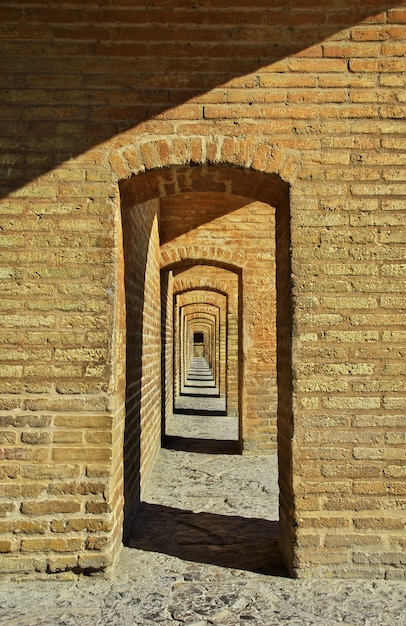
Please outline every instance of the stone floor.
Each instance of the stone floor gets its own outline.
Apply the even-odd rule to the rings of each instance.
[[[134,527],[129,545],[122,550],[113,580],[91,578],[74,581],[0,582],[0,624],[10,626],[147,626],[151,625],[228,626],[272,626],[282,624],[293,626],[406,626],[406,586],[403,582],[375,580],[293,580],[285,576],[275,541],[278,505],[276,456],[244,456],[229,454],[228,442],[235,441],[237,430],[236,421],[226,417],[176,415],[168,427],[169,443],[177,441],[176,449],[163,449]],[[194,451],[186,451],[188,437],[195,443]],[[216,453],[211,452],[213,442],[217,442]]]
[[[226,415],[226,401],[225,397],[220,395],[220,390],[216,385],[212,371],[209,367],[204,357],[195,357],[193,360],[185,382],[182,386],[180,395],[175,400],[175,413],[186,413],[196,415]]]

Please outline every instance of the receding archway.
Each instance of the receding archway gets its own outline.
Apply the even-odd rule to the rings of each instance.
[[[248,450],[268,450],[276,446],[277,412],[280,467],[279,476],[281,492],[282,547],[288,564],[292,562],[294,532],[292,494],[291,439],[292,430],[290,256],[289,205],[288,185],[277,176],[234,167],[218,166],[176,166],[145,173],[121,182],[124,243],[128,258],[132,258],[130,252],[141,239],[145,242],[139,247],[142,263],[132,260],[126,270],[127,306],[127,320],[132,318],[128,308],[136,310],[141,322],[141,333],[137,343],[143,347],[146,328],[154,340],[151,345],[159,344],[159,358],[161,358],[161,290],[167,302],[173,287],[173,268],[184,262],[228,265],[237,268],[241,276],[241,305],[244,312],[244,327],[242,345],[244,368],[240,382],[245,394],[243,400],[248,406],[244,443]],[[139,475],[126,474],[125,496],[130,493],[128,481],[138,480],[141,489],[151,470],[160,442],[159,430],[162,392],[161,368],[143,380],[143,369],[146,364],[142,348],[138,366],[127,371],[138,372],[139,385],[135,394],[131,379],[127,384],[127,415],[139,414]],[[127,353],[133,357],[137,331],[127,334]],[[159,280],[159,267],[168,271],[164,289]],[[127,442],[134,438],[128,419]],[[138,503],[136,499],[128,504],[128,511],[134,510]],[[199,230],[200,240],[194,240],[191,234]],[[159,316],[147,313],[157,307]],[[212,233],[207,241],[201,232]],[[135,286],[135,273],[142,285]],[[255,299],[256,306],[250,306],[250,298]],[[251,235],[253,244],[247,244]]]
[[[215,442],[220,422],[213,417],[222,415],[228,417],[227,431],[230,447],[235,451],[240,450],[241,434],[239,419],[240,398],[239,385],[239,369],[241,365],[239,338],[238,301],[239,275],[228,268],[199,263],[171,269],[176,274],[173,282],[174,304],[174,398],[173,402],[174,412],[178,417],[175,421],[170,413],[164,421],[165,434],[169,434],[171,439],[166,438],[166,445],[175,445],[173,437],[178,435],[177,446],[184,440],[186,447],[189,441],[182,436],[188,431],[187,425],[197,424],[197,418],[180,420],[179,415],[207,416],[201,423],[205,433]]]

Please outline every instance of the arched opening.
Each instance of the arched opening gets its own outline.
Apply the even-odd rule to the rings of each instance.
[[[200,331],[195,331],[193,334],[193,341],[194,345],[201,344],[205,345],[204,344],[205,336],[204,332]]]
[[[168,446],[184,446],[189,450],[193,438],[190,426],[198,427],[199,419],[203,428],[194,432],[195,436],[209,437],[218,452],[217,440],[221,439],[225,450],[241,451],[240,405],[239,382],[241,363],[239,339],[239,313],[238,302],[239,280],[238,274],[228,268],[200,263],[181,265],[170,270],[175,276],[173,287],[174,299],[173,351],[174,357],[173,411],[166,413],[163,422],[164,444]],[[227,416],[227,427],[225,433],[218,416]],[[197,442],[208,449],[211,445],[206,441]]]
[[[294,529],[291,455],[292,413],[289,193],[288,186],[278,176],[227,166],[174,166],[145,173],[121,182],[127,316],[127,414],[125,444],[125,532],[131,528],[132,520],[158,453],[166,420],[170,419],[175,401],[184,386],[188,363],[193,350],[195,333],[204,339],[219,387],[226,389],[227,407],[236,406],[239,423],[239,440],[245,452],[271,452],[278,444],[281,528],[280,540],[287,564],[292,563]],[[207,301],[207,293],[222,290],[226,303],[233,301],[234,329],[230,323],[229,307],[226,311],[227,324],[221,324],[221,314],[202,309],[219,306]],[[231,379],[237,393],[230,393],[230,371],[224,364],[233,358],[236,365]],[[195,301],[198,288],[203,293],[203,301]],[[224,287],[224,271],[232,278]]]

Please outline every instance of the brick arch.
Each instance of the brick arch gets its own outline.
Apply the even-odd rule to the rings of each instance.
[[[111,149],[105,153],[113,175],[117,181],[123,181],[133,176],[175,166],[194,165],[227,165],[272,175],[277,176],[282,180],[291,183],[297,178],[300,162],[300,155],[299,151],[286,148],[282,150],[278,147],[265,143],[259,143],[254,140],[243,139],[218,135],[214,136],[189,135],[184,137],[180,136],[157,137],[144,135],[139,141],[128,143],[119,138],[113,143]]]
[[[218,267],[231,272],[235,274],[239,274],[244,260],[244,250],[235,251],[224,247],[214,246],[194,245],[192,246],[184,246],[177,249],[165,249],[161,251],[161,268],[167,270],[171,269],[184,268],[200,265],[205,265]]]
[[[277,160],[271,146],[247,145],[240,140],[218,138],[212,140],[201,138],[185,140],[170,138],[141,143],[137,146],[121,146],[110,154],[110,164],[115,170],[120,189],[123,220],[130,218],[129,232],[136,233],[136,220],[140,222],[141,234],[151,240],[152,224],[158,215],[163,216],[162,206],[168,206],[167,198],[183,199],[195,193],[229,196],[230,206],[222,215],[226,215],[235,209],[235,203],[243,200],[236,209],[245,210],[245,216],[253,225],[251,206],[263,203],[272,213],[273,244],[259,254],[256,245],[251,245],[247,253],[242,246],[230,250],[223,242],[202,245],[198,240],[179,242],[159,251],[161,271],[197,263],[222,266],[233,271],[240,277],[244,272],[245,280],[241,301],[244,312],[244,337],[241,360],[244,364],[241,381],[245,381],[246,372],[258,372],[257,361],[262,359],[264,363],[260,375],[252,375],[251,386],[240,384],[238,389],[243,389],[244,450],[274,449],[277,441],[283,456],[283,471],[279,474],[281,489],[281,542],[287,563],[292,563],[295,532],[292,477],[292,370],[291,353],[290,224],[289,214],[290,182],[295,179],[298,160],[291,154],[290,170],[280,165],[289,163],[287,156]],[[264,263],[263,269],[271,257],[276,269],[276,293],[269,297],[269,285],[261,292],[263,282],[254,278],[256,262]],[[258,308],[250,305],[254,298],[258,298]],[[148,244],[143,262],[151,249]],[[257,426],[263,420],[264,428]],[[267,294],[262,299],[258,293]]]
[[[191,163],[183,166],[175,165],[142,173],[120,181],[121,205],[122,210],[127,211],[133,207],[158,199],[162,204],[170,197],[186,195],[191,193],[210,194],[219,196],[224,195],[234,202],[239,199],[241,203],[245,200],[263,202],[282,212],[286,212],[289,195],[289,184],[282,179],[278,174],[243,168],[239,166],[227,164],[206,164],[201,166]]]
[[[222,288],[222,284],[220,281],[216,282],[210,281],[210,284],[206,280],[204,276],[200,279],[193,280],[193,279],[178,278],[174,279],[173,286],[173,294],[179,294],[186,293],[190,291],[203,291],[212,292],[217,294],[226,296],[227,292]]]
[[[211,295],[228,296],[227,292],[222,287],[220,283],[212,284],[214,283],[207,284],[203,277],[203,279],[200,282],[189,279],[173,280],[173,291],[174,295],[183,295],[181,294],[197,291],[206,292]]]

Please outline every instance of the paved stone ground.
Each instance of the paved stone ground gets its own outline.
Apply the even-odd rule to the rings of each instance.
[[[215,385],[213,374],[208,365],[204,357],[195,357],[192,362],[185,384],[182,388],[180,396],[175,399],[175,411],[178,413],[184,413],[191,412],[195,415],[202,414],[213,414],[221,415],[226,413],[226,400],[224,396],[220,397],[219,390]]]
[[[374,580],[293,580],[284,576],[275,541],[278,495],[276,481],[276,456],[243,456],[164,449],[161,453],[154,475],[137,519],[129,546],[123,549],[114,578],[110,580],[91,578],[72,581],[0,582],[0,624],[10,626],[108,626],[147,626],[151,625],[226,626],[271,626],[285,624],[292,626],[406,626],[406,586],[403,582]],[[224,445],[236,435],[236,422],[228,418],[178,415],[171,424],[167,432],[185,444],[185,431],[195,443],[200,440],[210,451],[211,439],[221,439]]]

